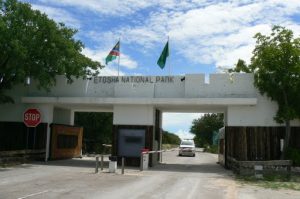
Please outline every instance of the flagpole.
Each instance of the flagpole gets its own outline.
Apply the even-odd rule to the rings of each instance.
[[[120,37],[119,40],[119,52],[118,65],[118,80],[119,78],[119,74],[120,66],[120,62],[121,50],[120,52],[121,47],[120,42]]]
[[[170,49],[169,36],[168,37],[168,45],[169,59],[169,76],[171,76],[171,56]]]

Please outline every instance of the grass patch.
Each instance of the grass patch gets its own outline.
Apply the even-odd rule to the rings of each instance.
[[[23,164],[25,162],[10,162],[8,163],[0,163],[0,168],[6,168],[15,166]]]
[[[237,181],[241,184],[244,185],[252,185],[261,187],[266,188],[278,190],[281,189],[288,189],[293,190],[300,191],[300,178],[299,174],[291,174],[291,176],[290,177],[281,175],[267,175],[262,179],[258,179],[253,176],[236,176]]]

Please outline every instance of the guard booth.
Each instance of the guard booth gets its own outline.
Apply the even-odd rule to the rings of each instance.
[[[125,157],[131,157],[136,158],[140,157],[142,147],[143,149],[145,145],[145,129],[119,129],[118,136],[118,156]]]
[[[67,159],[77,157],[81,157],[83,132],[83,128],[74,126],[57,124],[52,124],[51,127],[51,135],[50,148],[51,146],[50,153],[50,159],[54,160],[57,159]]]
[[[145,126],[123,126],[117,125],[113,131],[114,137],[112,147],[112,156],[125,157],[126,161],[125,164],[129,166],[140,166],[140,161],[142,150],[146,148],[150,150],[154,150],[153,145],[154,134],[153,131],[153,127]],[[149,165],[152,166],[158,162],[156,158],[150,153]],[[118,163],[120,163],[121,158],[118,158]]]

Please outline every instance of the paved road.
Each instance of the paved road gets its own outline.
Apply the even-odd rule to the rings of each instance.
[[[169,152],[163,155],[163,164],[157,166],[147,171],[139,172],[139,170],[134,168],[127,168],[125,175],[121,175],[119,170],[117,174],[111,174],[106,172],[98,174],[94,174],[94,160],[88,158],[81,160],[77,159],[65,161],[51,161],[46,164],[42,163],[27,164],[11,168],[0,169],[0,199],[5,199],[28,198],[32,199],[43,198],[103,198],[107,199],[114,198],[130,199],[141,198],[145,199],[149,198],[192,199],[196,198],[209,199],[232,199],[236,198],[247,199],[257,198],[265,199],[269,198],[276,199],[300,199],[300,192],[283,190],[279,191],[237,184],[233,179],[230,171],[224,169],[216,163],[217,159],[215,155],[206,153],[198,152],[195,157],[181,157],[177,156],[177,152]]]

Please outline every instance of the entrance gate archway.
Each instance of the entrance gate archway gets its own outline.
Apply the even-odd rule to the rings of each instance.
[[[207,147],[207,140],[209,143],[209,145],[216,149],[219,145],[218,140],[218,131],[224,124],[224,120],[222,117],[224,113],[217,112],[213,113],[207,109],[205,113],[201,111],[196,112],[196,109],[189,110],[189,112],[183,111],[178,112],[178,110],[174,109],[167,109],[167,111],[163,111],[162,114],[163,115],[162,119],[163,135],[167,132],[180,136],[181,140],[176,144],[171,144],[164,145],[166,142],[162,139],[163,152],[159,154],[161,154],[160,164],[151,169],[163,171],[186,172],[198,172],[203,173],[210,172],[215,173],[224,172],[217,163],[219,163],[219,155],[207,152],[203,147]],[[199,137],[195,137],[195,134],[189,133],[191,129],[192,125],[199,125],[199,123],[192,122],[201,118],[205,116],[206,118],[208,117],[215,118],[211,115],[221,114],[217,120],[221,119],[223,121],[216,128],[213,132],[210,133],[211,137],[207,139],[208,135],[200,134],[206,137],[205,146],[203,142],[196,142],[200,141]],[[183,140],[191,143],[191,139],[194,139],[195,143],[195,151],[193,154],[192,151],[182,155],[180,155],[180,142]],[[213,142],[213,135],[215,135],[217,139],[216,142]],[[175,143],[176,139],[172,139],[172,143]],[[206,123],[206,125],[212,125],[212,123]],[[206,127],[202,126],[202,128],[209,128],[208,126]],[[219,151],[217,149],[216,153]],[[170,139],[166,139],[169,141]],[[183,148],[186,146],[182,146]]]
[[[245,146],[246,139],[241,139],[237,134],[246,136],[244,129],[258,132],[257,127],[268,128],[270,132],[276,132],[281,127],[273,119],[278,106],[260,94],[253,86],[253,74],[235,74],[231,76],[227,74],[210,74],[209,83],[205,83],[205,74],[188,74],[184,76],[132,76],[110,77],[97,77],[90,79],[77,79],[71,84],[62,76],[57,77],[56,85],[49,93],[37,89],[34,83],[28,87],[19,87],[13,90],[13,94],[16,104],[12,105],[0,105],[1,110],[10,114],[0,116],[0,121],[14,121],[20,119],[21,112],[30,107],[39,109],[42,116],[42,123],[57,123],[73,125],[74,113],[78,110],[108,111],[113,113],[113,155],[118,155],[123,153],[118,145],[123,135],[126,143],[136,144],[141,141],[150,150],[160,149],[160,137],[161,127],[160,122],[161,112],[174,110],[186,112],[190,111],[211,112],[223,112],[225,119],[225,134],[227,139],[225,161],[229,161],[233,158],[244,160],[251,156],[244,148],[239,152],[235,151],[236,146],[227,144],[241,141],[239,146]],[[263,159],[278,157],[266,151],[261,147],[256,147],[256,151],[261,150]],[[49,158],[49,148],[50,130],[48,126],[47,133],[45,160]],[[128,156],[134,164],[138,159],[135,154],[129,152]],[[291,126],[299,125],[299,121],[294,121]],[[227,129],[234,129],[234,133],[227,133]],[[152,157],[150,164],[154,164],[155,158]]]

